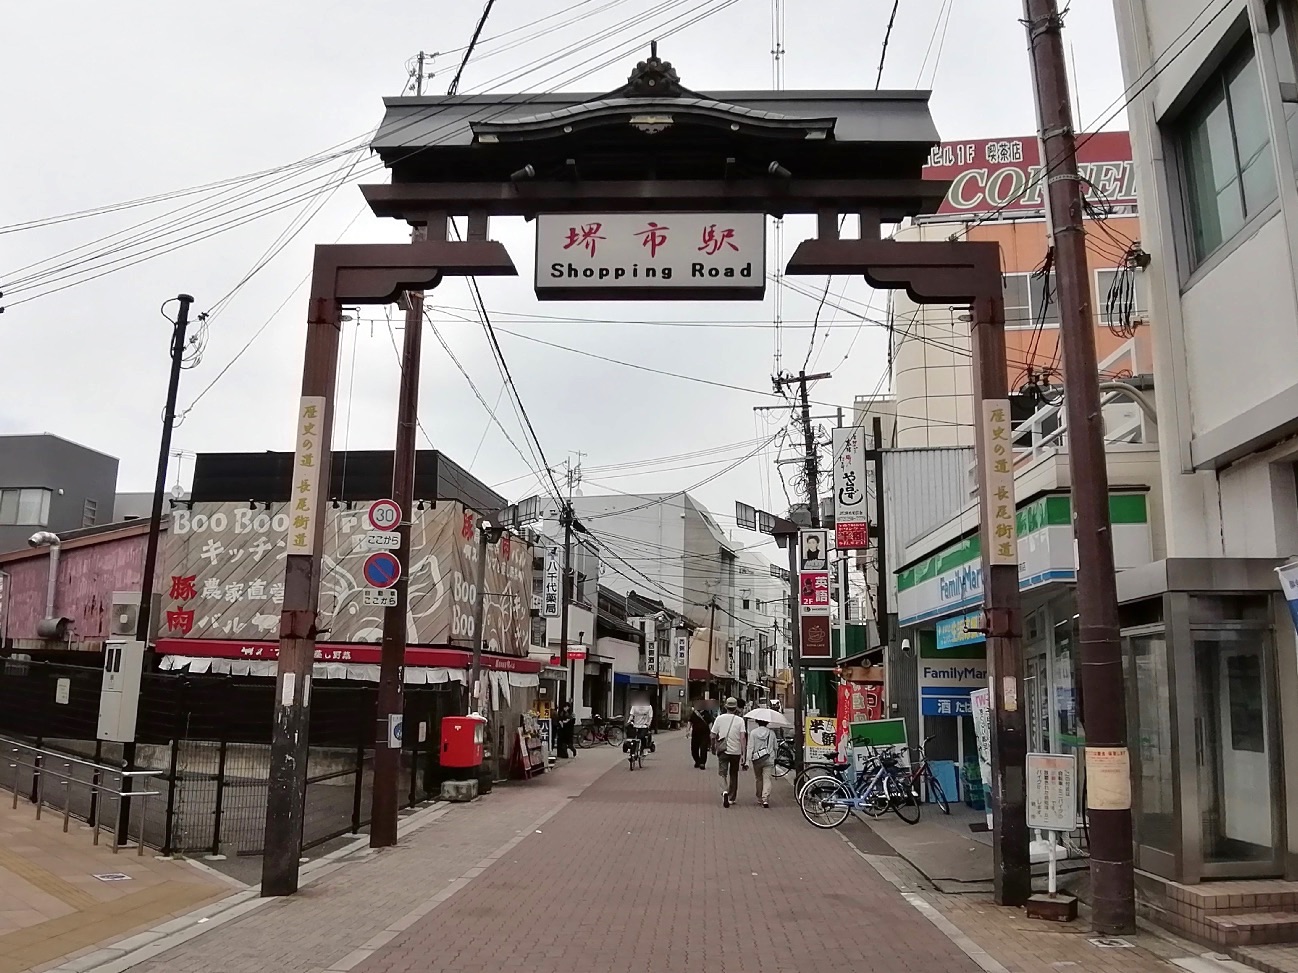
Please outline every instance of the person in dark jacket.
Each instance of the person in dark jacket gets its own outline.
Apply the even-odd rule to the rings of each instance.
[[[575,724],[575,719],[571,705],[565,703],[558,709],[557,720],[557,734],[558,754],[559,758],[567,758],[570,754],[575,757],[576,753],[574,744]]]
[[[691,748],[694,764],[699,769],[705,769],[710,746],[710,738],[711,726],[714,715],[706,706],[706,701],[695,706],[692,710],[690,718]]]

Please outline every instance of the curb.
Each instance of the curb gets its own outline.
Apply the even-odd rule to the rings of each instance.
[[[248,887],[184,915],[49,969],[46,973],[120,973],[198,937],[211,930],[253,911],[261,906],[284,899],[260,897],[260,885]],[[343,867],[350,859],[361,860],[375,853],[368,845],[369,837],[361,836],[346,845],[308,863],[300,869],[300,888]],[[398,823],[398,837],[411,833],[435,821],[450,811],[452,804],[439,802],[416,810]],[[193,861],[196,866],[206,869],[211,868]]]

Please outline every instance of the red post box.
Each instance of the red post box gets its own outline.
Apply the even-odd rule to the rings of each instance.
[[[477,715],[443,717],[441,729],[441,764],[443,768],[476,768],[482,765],[484,757],[484,750],[486,719]]]

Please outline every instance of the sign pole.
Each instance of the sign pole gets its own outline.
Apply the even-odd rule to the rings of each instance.
[[[385,847],[397,844],[401,748],[391,746],[390,727],[393,717],[403,714],[404,663],[407,638],[408,570],[416,459],[416,437],[423,324],[423,291],[407,291],[391,498],[400,511],[396,530],[400,543],[395,553],[401,570],[395,587],[396,601],[384,609],[382,632],[382,651],[377,696],[372,791],[371,848]],[[417,227],[412,232],[412,243],[424,240],[429,228]],[[445,219],[440,234],[445,237]],[[428,225],[436,230],[436,220]]]

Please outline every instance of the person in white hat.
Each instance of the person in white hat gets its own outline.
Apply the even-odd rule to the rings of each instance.
[[[725,784],[722,794],[723,807],[729,808],[737,798],[739,774],[741,768],[746,769],[747,732],[744,718],[737,713],[738,701],[734,696],[725,700],[725,712],[718,717],[711,727],[711,736],[714,750],[717,754]]]

